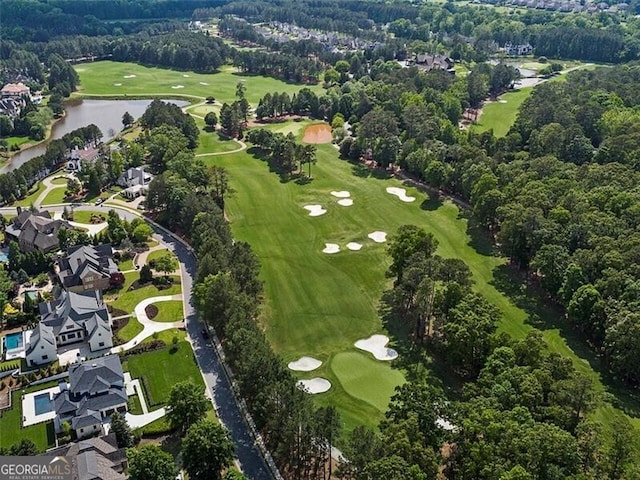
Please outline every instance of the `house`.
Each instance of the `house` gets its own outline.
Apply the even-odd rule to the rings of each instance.
[[[82,171],[82,167],[83,163],[92,163],[100,157],[101,152],[99,148],[88,146],[86,146],[80,150],[77,146],[71,151],[67,161],[67,170],[78,172]]]
[[[88,342],[91,352],[113,347],[113,342],[110,316],[102,298],[102,294],[99,290],[80,292],[62,291],[58,299],[52,302],[47,302],[39,304],[39,311],[41,315],[41,322],[48,326],[53,328],[57,349],[62,346],[84,341]]]
[[[525,44],[514,44],[507,42],[504,46],[503,50],[505,54],[512,56],[516,56],[529,55],[533,53],[533,47],[529,43]]]
[[[24,95],[30,96],[30,88],[21,82],[17,83],[11,83],[4,85],[0,91],[0,96],[4,98],[7,97],[21,97]]]
[[[104,290],[124,282],[124,277],[113,258],[113,251],[110,244],[102,244],[97,246],[83,245],[75,246],[68,249],[66,257],[60,258],[58,262],[59,270],[58,275],[60,282],[65,289],[74,292],[82,292],[88,290]]]
[[[27,365],[30,367],[37,366],[49,363],[57,359],[57,351],[55,335],[52,327],[40,322],[32,331],[27,343],[27,347],[25,352]]]
[[[147,194],[149,189],[148,185],[135,185],[125,189],[121,192],[123,196],[130,199],[134,199],[140,196],[143,196]]]
[[[428,72],[434,70],[440,70],[453,71],[454,64],[453,60],[449,57],[444,55],[436,54],[432,54],[420,53],[416,54],[415,61],[418,67],[422,68]]]
[[[17,208],[18,215],[12,219],[10,224],[5,228],[5,235],[8,240],[15,240],[18,244],[21,251],[27,252],[39,250],[45,253],[59,249],[58,232],[61,228],[72,229],[72,225],[63,219],[53,220],[47,211],[41,212],[37,210],[24,210],[20,207]]]
[[[54,422],[57,432],[61,431],[63,422],[69,422],[77,437],[82,438],[101,432],[104,419],[108,417],[116,411],[125,413],[127,409],[127,397],[122,366],[118,355],[109,355],[101,358],[85,361],[69,367],[69,383],[60,382],[60,392],[54,396],[53,403],[56,414]]]
[[[127,169],[117,180],[116,184],[124,188],[130,187],[138,185],[148,185],[153,180],[154,176],[151,174],[145,171],[144,167],[135,167]]]
[[[25,105],[25,101],[20,97],[5,97],[0,99],[0,114],[6,115],[9,119],[14,120],[21,114],[22,109]]]
[[[123,480],[127,478],[124,472],[128,466],[126,448],[118,448],[115,432],[108,435],[90,438],[69,444],[46,452],[47,456],[65,457],[70,464],[72,478],[79,480]]]

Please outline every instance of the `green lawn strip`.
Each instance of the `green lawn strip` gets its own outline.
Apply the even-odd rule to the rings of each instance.
[[[12,205],[16,206],[29,207],[34,203],[39,196],[47,188],[42,182],[38,182],[37,187],[31,189],[28,194],[24,199],[19,200]]]
[[[42,451],[55,446],[55,434],[53,421],[50,421],[22,428],[22,389],[12,391],[12,408],[8,409],[2,410],[0,414],[0,445],[4,447],[9,447],[23,439],[28,439],[34,442],[38,449]],[[48,388],[53,385],[42,385],[33,391]]]
[[[144,413],[142,409],[140,400],[137,394],[136,395],[132,395],[128,397],[128,412],[135,415],[140,415]]]
[[[127,367],[133,379],[139,378],[144,386],[147,404],[151,410],[166,404],[172,386],[176,383],[183,381],[190,381],[195,384],[205,385],[189,342],[179,341],[177,350],[173,350],[170,346],[154,351],[130,356],[127,360]]]
[[[133,270],[134,268],[133,259],[126,259],[128,260],[123,260],[118,263],[118,267],[120,271],[124,271]],[[133,273],[135,272],[130,272]]]
[[[118,294],[118,298],[110,302],[113,307],[130,313],[134,311],[135,306],[143,300],[147,298],[158,296],[173,295],[181,293],[180,279],[177,277],[173,277],[174,283],[171,287],[160,290],[154,285],[149,285],[133,290],[126,290],[122,289]],[[136,281],[139,276],[140,275],[135,272],[130,272],[136,276]],[[127,274],[125,274],[126,279]]]
[[[42,202],[42,205],[50,205],[63,203],[67,202],[65,193],[66,189],[63,185],[55,188],[50,189],[45,197]]]
[[[183,307],[183,302],[179,300],[173,300],[169,301],[165,301],[152,304],[158,308],[158,315],[151,320],[158,322],[175,322],[180,321],[184,318]]]
[[[486,103],[482,109],[482,113],[477,122],[471,126],[472,130],[478,132],[483,132],[492,129],[496,137],[504,137],[515,121],[520,107],[524,100],[530,96],[534,87],[526,87],[521,89],[508,92],[500,96],[498,101]],[[500,100],[507,102],[502,104]]]
[[[217,101],[231,103],[236,99],[235,94],[236,85],[241,81],[245,81],[247,101],[255,105],[266,93],[279,92],[296,93],[306,85],[290,84],[270,77],[239,75],[231,66],[223,66],[218,73],[202,74],[142,66],[134,63],[102,61],[74,66],[80,77],[80,95],[102,95],[133,96],[137,95],[198,96],[202,98],[213,95]],[[317,93],[322,92],[322,85],[308,86]],[[135,75],[135,77],[123,78],[130,75]]]
[[[598,389],[604,389],[599,375],[592,367],[594,356],[571,332],[555,312],[526,303],[505,294],[509,285],[520,286],[517,281],[505,279],[506,259],[494,256],[489,244],[469,235],[467,223],[456,206],[447,201],[441,202],[408,187],[408,194],[418,197],[415,203],[404,203],[384,191],[387,186],[402,186],[397,180],[368,177],[367,172],[337,158],[337,151],[330,145],[318,145],[318,163],[313,168],[313,181],[302,186],[293,181],[282,183],[264,162],[242,152],[212,158],[212,163],[228,168],[232,188],[239,193],[227,200],[227,210],[235,237],[250,243],[262,263],[261,276],[265,286],[262,320],[268,337],[275,350],[288,360],[307,354],[321,359],[353,349],[353,341],[383,331],[376,309],[382,292],[389,284],[385,274],[389,261],[384,244],[376,244],[367,238],[368,233],[378,230],[393,234],[401,224],[416,224],[433,233],[439,243],[438,253],[445,257],[463,259],[470,269],[477,289],[504,314],[498,320],[499,329],[521,339],[533,326],[541,329],[550,349],[569,357],[578,369],[593,378]],[[334,396],[342,415],[366,424],[372,402],[359,402],[352,394],[333,389],[319,398]],[[354,206],[340,207],[330,190],[350,190]],[[303,207],[309,204],[322,204],[328,211],[324,216],[310,217]],[[342,251],[333,255],[322,254],[325,242],[339,244]],[[363,249],[356,252],[346,251],[346,242],[362,242]]]
[[[91,224],[91,216],[101,216],[106,220],[108,215],[106,211],[75,210],[73,214],[73,221],[80,223]]]
[[[52,179],[50,183],[53,185],[57,185],[66,186],[68,182],[68,179],[63,177],[60,177]]]
[[[5,137],[6,142],[7,141],[9,149],[10,147],[14,145],[23,146],[27,146],[28,142],[29,143],[33,141],[27,136],[8,136],[10,137]]]
[[[142,341],[142,343],[149,343],[155,340],[159,340],[163,341],[167,345],[172,345],[173,340],[174,336],[178,338],[178,341],[182,341],[186,340],[186,334],[185,330],[172,328],[164,331],[158,332]]]
[[[161,257],[165,255],[168,251],[169,250],[165,248],[163,249],[155,250],[149,253],[147,257],[146,264],[150,263],[152,260],[156,260]]]
[[[143,330],[143,325],[133,316],[128,319],[128,321],[125,326],[121,328],[118,332],[118,337],[127,342],[131,340]]]

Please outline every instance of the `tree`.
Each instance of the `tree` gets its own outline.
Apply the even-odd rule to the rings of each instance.
[[[170,408],[167,414],[170,425],[184,434],[191,426],[204,416],[210,404],[204,394],[204,385],[196,385],[189,381],[185,381],[174,384],[169,393],[168,405]]]
[[[215,165],[210,168],[210,176],[211,180],[210,184],[212,189],[213,198],[216,204],[223,210],[224,210],[226,196],[234,193],[234,190],[229,185],[229,181],[227,172],[225,168]]]
[[[179,265],[175,255],[170,252],[168,252],[155,260],[155,270],[163,273],[167,276],[178,268]]]
[[[138,449],[130,448],[127,451],[129,466],[129,480],[174,480],[177,474],[177,469],[173,457],[158,446],[154,445],[146,445]]]
[[[131,234],[132,240],[136,243],[143,243],[153,234],[153,230],[149,224],[145,223],[141,223],[135,227]]]
[[[206,125],[210,127],[213,131],[218,122],[218,120],[217,116],[215,112],[211,111],[206,114],[204,120]]]
[[[115,433],[117,442],[119,448],[128,448],[133,446],[134,442],[134,438],[130,428],[124,416],[123,416],[118,412],[114,412],[111,417],[111,431]]]
[[[65,196],[71,198],[75,197],[81,192],[82,186],[79,181],[74,178],[69,178],[67,181],[67,187],[65,191]]]
[[[131,114],[128,111],[123,114],[122,121],[124,128],[126,128],[130,126],[134,123],[135,120]]]
[[[21,441],[11,446],[8,453],[9,455],[18,456],[32,456],[37,455],[41,452],[37,447],[34,442],[29,439],[22,439]]]
[[[195,480],[220,479],[222,469],[229,467],[232,463],[235,449],[226,429],[208,420],[200,420],[189,428],[182,442],[182,454],[184,466],[191,479]]]
[[[153,279],[153,273],[151,268],[148,264],[144,264],[140,270],[139,281],[142,284],[148,283],[152,281]]]

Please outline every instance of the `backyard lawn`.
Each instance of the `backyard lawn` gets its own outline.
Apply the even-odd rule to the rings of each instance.
[[[191,381],[192,383],[204,385],[202,377],[189,342],[179,340],[177,350],[173,351],[170,346],[154,351],[130,356],[127,360],[127,367],[133,378],[144,378],[144,385],[147,403],[151,410],[158,406],[166,404],[172,386],[176,383],[183,381]]]
[[[38,449],[42,451],[55,446],[55,434],[53,420],[24,428],[22,426],[21,390],[16,390],[12,392],[12,408],[7,410],[3,410],[0,416],[0,446],[5,447],[9,447],[23,439],[28,439],[34,442]],[[47,388],[45,385],[39,388]]]

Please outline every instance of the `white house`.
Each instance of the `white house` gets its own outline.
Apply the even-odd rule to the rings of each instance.
[[[52,327],[40,322],[32,332],[27,345],[26,354],[26,361],[28,366],[35,366],[49,363],[57,359],[57,354],[55,336]]]

